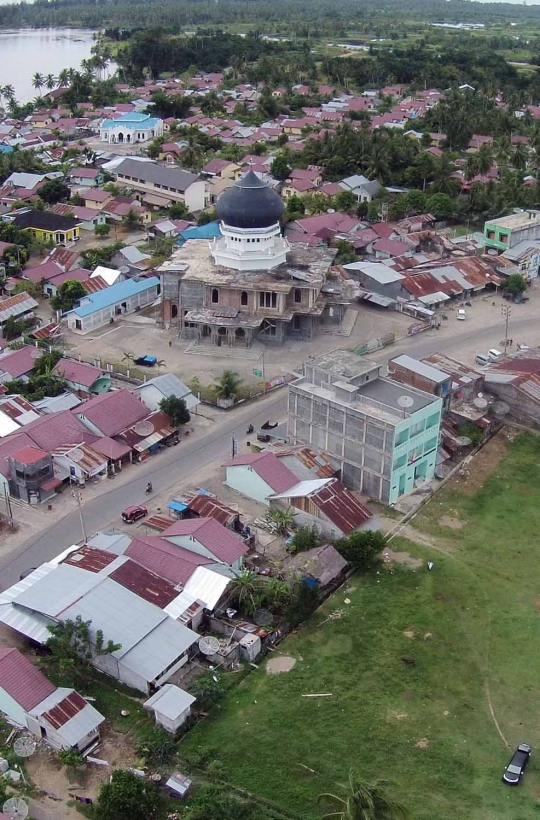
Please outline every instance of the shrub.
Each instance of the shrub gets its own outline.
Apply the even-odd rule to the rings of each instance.
[[[380,531],[367,530],[351,533],[348,537],[340,539],[336,542],[335,547],[345,560],[356,570],[367,571],[376,566],[379,561],[379,557],[386,544],[386,536]]]
[[[320,545],[320,537],[317,528],[314,526],[299,526],[294,535],[291,543],[289,547],[289,551],[294,554],[312,549]]]

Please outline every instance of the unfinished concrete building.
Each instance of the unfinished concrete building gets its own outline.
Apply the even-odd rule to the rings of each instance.
[[[283,199],[250,171],[220,196],[216,209],[221,220],[221,235],[211,240],[189,240],[159,268],[163,291],[163,321],[166,326],[177,326],[180,337],[200,341],[207,339],[213,344],[248,347],[256,340],[275,345],[282,343],[287,336],[310,340],[320,323],[339,323],[355,292],[356,284],[341,278],[338,272],[330,271],[336,251],[328,248],[313,248],[298,242],[293,249],[282,235],[279,221],[284,208]]]
[[[304,443],[328,453],[340,468],[344,485],[384,503],[394,503],[401,496],[412,491],[419,484],[434,477],[441,419],[442,401],[439,397],[380,376],[381,365],[362,358],[351,351],[337,350],[304,363],[304,376],[291,383],[289,390],[289,436],[293,444]]]

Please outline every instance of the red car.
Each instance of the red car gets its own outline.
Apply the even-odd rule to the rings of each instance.
[[[147,508],[141,505],[137,505],[135,506],[131,506],[125,509],[122,513],[122,518],[125,523],[133,523],[138,520],[146,516],[148,512]]]

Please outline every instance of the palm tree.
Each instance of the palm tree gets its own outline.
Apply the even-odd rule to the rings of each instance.
[[[122,361],[126,366],[126,370],[129,376],[129,371],[130,365],[134,363],[135,359],[134,353],[127,351],[123,354]]]
[[[445,193],[451,196],[455,189],[455,182],[451,175],[455,172],[455,167],[453,163],[449,158],[447,154],[443,154],[442,156],[438,157],[435,163],[435,167],[432,188],[433,193]]]
[[[32,85],[38,92],[39,96],[41,96],[40,92],[41,88],[45,85],[45,78],[41,73],[37,72],[32,76]]]
[[[236,578],[232,584],[232,596],[237,602],[239,607],[249,615],[253,614],[259,603],[260,589],[260,580],[256,573],[245,569]]]
[[[385,143],[375,143],[370,154],[366,171],[367,178],[374,178],[380,181],[382,181],[390,175],[389,165],[390,153],[388,147]]]
[[[226,368],[215,382],[217,389],[217,396],[224,399],[235,399],[242,381],[236,372]]]
[[[529,151],[526,145],[522,143],[516,143],[512,156],[512,165],[517,169],[521,171],[525,170],[527,166],[529,157]]]
[[[388,785],[388,781],[378,780],[371,783],[359,779],[352,769],[350,770],[348,784],[337,784],[344,797],[330,793],[324,793],[319,796],[318,801],[329,803],[335,810],[325,814],[323,818],[335,818],[335,820],[397,820],[401,818],[407,818],[408,813],[404,806],[386,796],[385,792]]]
[[[13,86],[11,85],[7,85],[2,88],[2,93],[5,98],[9,100],[14,98],[15,94],[15,90]]]
[[[49,73],[45,78],[45,84],[46,88],[50,91],[57,87],[57,78],[55,78],[53,74]]]
[[[287,536],[293,525],[294,521],[294,513],[293,509],[290,505],[287,509],[271,509],[268,515],[269,518],[276,527],[279,535]]]
[[[156,362],[156,365],[158,369],[158,373],[162,372],[161,371],[161,368],[166,366],[166,361],[161,359]]]
[[[478,161],[477,154],[470,154],[467,158],[465,166],[465,179],[470,182],[479,172],[479,165]]]
[[[65,87],[68,85],[69,81],[69,73],[68,69],[63,69],[59,72],[58,79],[58,83],[59,87]]]
[[[478,169],[480,174],[486,174],[492,167],[494,160],[493,150],[490,144],[484,143],[480,148],[477,153]]]

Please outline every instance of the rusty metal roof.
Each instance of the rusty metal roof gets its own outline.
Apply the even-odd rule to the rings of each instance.
[[[334,479],[310,496],[310,500],[345,534],[352,532],[372,517],[372,513],[337,479]]]
[[[82,546],[80,549],[70,555],[63,563],[71,565],[95,573],[99,573],[115,560],[119,557],[113,553],[96,548],[86,546]]]
[[[86,701],[74,690],[70,694],[59,703],[42,715],[51,725],[54,729],[58,729],[64,725],[88,705]]]
[[[307,447],[301,446],[291,447],[275,453],[280,458],[288,456],[294,456],[306,467],[311,470],[314,470],[318,478],[330,478],[334,476],[337,471],[326,456],[322,453],[318,453]]]
[[[130,590],[139,596],[163,609],[180,594],[173,584],[132,560],[128,560],[114,571],[110,576],[115,581],[125,588]]]
[[[201,517],[213,518],[225,527],[233,518],[238,517],[238,512],[228,507],[216,498],[205,494],[200,493],[194,495],[193,498],[187,500],[188,505],[191,510]]]

